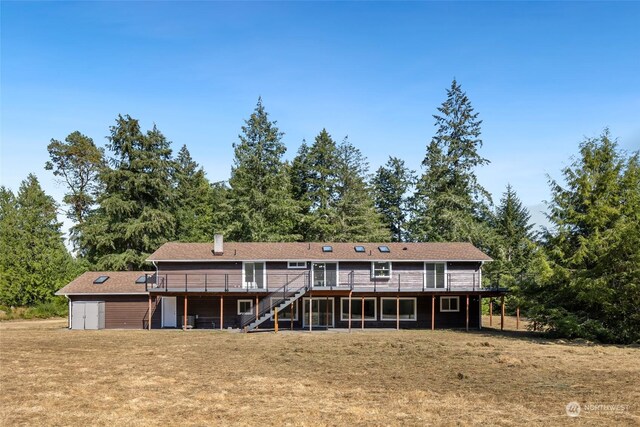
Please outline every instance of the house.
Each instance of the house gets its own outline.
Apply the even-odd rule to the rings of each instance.
[[[214,243],[166,243],[147,259],[153,266],[153,272],[86,272],[57,293],[69,298],[69,327],[75,329],[124,328],[178,328],[219,329],[236,328],[250,331],[259,328],[314,329],[339,328],[481,328],[481,298],[503,297],[505,291],[483,284],[482,265],[492,259],[469,243],[311,243],[223,242],[222,235],[216,235]]]

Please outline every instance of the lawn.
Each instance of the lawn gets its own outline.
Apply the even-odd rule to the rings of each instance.
[[[640,348],[544,340],[523,331],[485,329],[481,331],[390,331],[243,333],[212,331],[66,331],[64,320],[0,322],[0,425],[126,425],[130,426],[171,425],[425,425],[442,424],[539,425],[578,424],[601,425],[640,425]],[[568,418],[564,408],[571,400],[581,403],[582,411],[577,418]]]

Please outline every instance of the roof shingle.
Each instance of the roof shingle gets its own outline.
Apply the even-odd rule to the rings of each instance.
[[[325,260],[363,261],[380,260],[415,261],[491,261],[492,259],[470,243],[464,242],[442,243],[438,242],[418,243],[311,243],[295,242],[291,243],[273,242],[225,242],[223,255],[213,255],[213,243],[184,243],[170,242],[163,245],[148,257],[147,261],[193,261],[268,260],[275,261],[298,260],[316,261]],[[387,253],[380,252],[378,246],[387,246],[391,250]],[[365,252],[355,252],[355,246],[361,246],[365,247]],[[333,252],[323,252],[323,246],[332,246]]]
[[[93,294],[129,294],[146,293],[145,287],[145,283],[135,283],[136,279],[145,274],[154,274],[154,272],[134,271],[117,272],[111,271],[90,271],[84,273],[58,291],[55,295]],[[109,276],[109,279],[100,284],[93,284],[94,280],[100,276]]]

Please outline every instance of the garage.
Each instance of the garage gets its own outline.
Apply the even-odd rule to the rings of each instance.
[[[71,329],[78,329],[82,330],[89,329],[104,329],[105,325],[105,305],[104,301],[73,301],[71,304]]]

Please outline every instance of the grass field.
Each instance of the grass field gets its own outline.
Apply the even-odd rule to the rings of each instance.
[[[492,425],[640,425],[640,349],[545,340],[523,332],[489,330],[471,332],[453,331],[387,331],[254,333],[250,334],[204,331],[68,331],[64,320],[0,322],[0,425],[108,425],[112,426],[199,425],[453,425],[487,424]],[[564,406],[573,400],[579,402],[583,409],[578,418],[568,418]],[[614,408],[594,405],[620,405]]]

